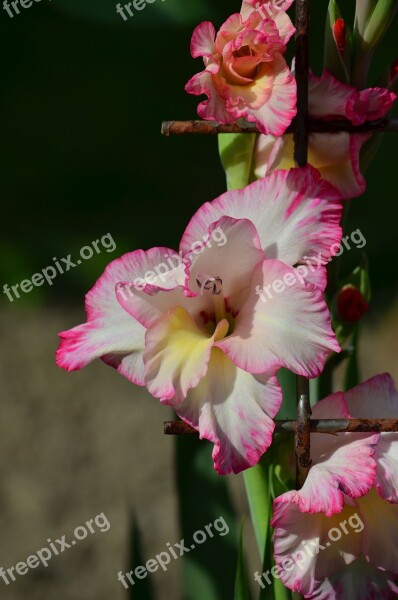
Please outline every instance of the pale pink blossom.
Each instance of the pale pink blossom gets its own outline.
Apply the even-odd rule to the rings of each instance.
[[[372,600],[397,598],[398,589],[398,433],[362,434],[340,433],[335,435],[311,434],[311,452],[313,464],[302,490],[285,493],[275,500],[273,517],[275,558],[283,583],[292,590],[298,591],[308,598],[320,600]],[[398,393],[390,376],[387,374],[376,376],[345,393],[334,394],[315,405],[312,416],[316,419],[331,418],[398,418]],[[356,529],[349,526],[351,522],[358,522],[358,518],[363,525]],[[292,566],[285,559],[299,556]]]
[[[68,370],[80,369],[96,358],[101,358],[134,383],[146,386],[151,394],[174,408],[180,417],[200,431],[200,437],[213,441],[215,469],[222,474],[240,471],[255,464],[271,443],[275,417],[283,397],[275,375],[281,366],[309,378],[319,375],[330,352],[340,350],[330,324],[330,315],[323,296],[325,264],[331,257],[330,248],[341,239],[340,221],[342,205],[339,193],[321,179],[317,171],[309,166],[288,172],[280,171],[243,189],[227,192],[212,202],[204,204],[193,217],[182,238],[179,254],[167,248],[154,248],[146,252],[138,250],[113,261],[86,298],[88,322],[60,335],[62,340],[57,353],[57,364]],[[257,292],[279,281],[274,299],[264,302]],[[293,266],[306,260],[310,278],[298,277]],[[176,266],[167,270],[167,264]]]
[[[383,88],[371,88],[360,91],[353,87],[340,82],[325,70],[321,78],[310,73],[309,92],[309,113],[312,117],[328,119],[339,118],[346,118],[356,125],[383,117],[389,112],[396,98],[395,94]],[[366,181],[360,170],[360,152],[364,143],[371,137],[371,133],[352,134],[341,132],[332,134],[324,133],[310,133],[308,157],[309,163],[319,170],[323,178],[333,184],[346,199],[353,198],[363,194],[366,188]],[[294,143],[292,134],[287,134],[281,138],[259,135],[255,149],[255,176],[263,177],[275,169],[288,169],[294,166]]]
[[[187,92],[196,95],[206,94],[209,98],[198,105],[198,113],[201,118],[222,123],[231,123],[243,118],[258,125],[261,131],[275,135],[282,135],[296,114],[296,85],[295,80],[283,56],[288,38],[294,33],[284,19],[280,24],[281,31],[274,19],[262,16],[259,11],[253,10],[245,19],[239,14],[234,14],[225,22],[217,33],[211,22],[203,22],[194,31],[191,43],[191,53],[194,58],[203,57],[205,70],[191,78],[185,88]]]

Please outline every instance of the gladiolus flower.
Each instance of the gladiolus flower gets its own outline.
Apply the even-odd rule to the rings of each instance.
[[[311,73],[309,84],[309,113],[311,117],[328,119],[343,117],[348,119],[355,125],[359,125],[368,120],[375,120],[385,116],[389,111],[396,98],[395,94],[383,88],[372,88],[361,91],[340,82],[325,70],[320,79]],[[371,133],[355,134],[340,132],[331,134],[325,133],[312,133],[309,137],[309,163],[319,170],[323,178],[333,184],[345,198],[349,199],[363,194],[366,188],[366,182],[360,171],[360,150],[364,143],[371,137]],[[293,135],[288,134],[280,138],[260,135],[255,148],[255,173],[258,178],[263,177],[275,169],[290,169],[293,165],[294,148]]]
[[[377,598],[392,599],[398,595],[398,433],[366,434],[339,433],[335,435],[311,434],[311,452],[314,462],[302,490],[285,493],[275,500],[273,516],[275,557],[281,579],[286,586],[301,593],[307,598],[322,600],[348,600],[352,598],[371,600]],[[345,393],[334,394],[315,405],[312,416],[316,419],[333,418],[365,418],[369,419],[398,418],[398,393],[390,376],[386,374],[375,377]],[[291,568],[283,568],[286,559],[293,557]]]
[[[133,382],[147,387],[150,393],[175,409],[179,416],[200,431],[200,437],[214,442],[213,458],[216,470],[221,474],[240,471],[255,464],[272,442],[273,420],[280,406],[282,394],[274,374],[283,366],[298,374],[313,378],[320,373],[330,352],[340,350],[330,324],[330,317],[322,292],[325,285],[325,266],[331,256],[330,247],[341,240],[341,198],[337,191],[321,179],[317,170],[309,167],[278,172],[241,190],[227,192],[211,203],[204,204],[193,217],[182,238],[179,254],[167,248],[134,251],[112,262],[86,297],[88,322],[60,335],[62,340],[57,353],[57,364],[68,370],[80,369],[99,356]],[[292,267],[305,261],[304,269]],[[266,301],[259,297],[259,290],[266,295]]]
[[[291,33],[286,27],[286,22],[280,24],[284,31],[279,31],[275,20],[263,17],[258,11],[254,10],[245,21],[240,14],[234,14],[224,23],[217,34],[213,25],[209,22],[203,22],[194,31],[191,42],[191,53],[194,58],[203,57],[205,70],[193,77],[187,84],[185,88],[188,93],[196,95],[206,94],[209,98],[198,105],[198,113],[201,118],[226,123],[232,123],[242,118],[257,124],[261,131],[275,135],[282,135],[296,114],[296,82],[283,57],[286,41]]]

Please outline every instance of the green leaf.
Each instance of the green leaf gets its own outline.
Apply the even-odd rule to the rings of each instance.
[[[228,535],[215,535],[184,555],[181,562],[184,588],[184,600],[220,600],[233,597],[236,560],[238,549],[238,531],[236,525],[236,519],[227,487],[228,478],[219,476],[214,470],[211,456],[212,446],[209,442],[202,440],[195,436],[176,436],[176,459],[177,487],[179,503],[179,515],[182,535],[187,543],[188,549],[194,532],[200,530],[205,531],[205,526],[222,516],[229,529]]]
[[[252,523],[256,538],[259,553],[262,565],[264,561],[267,538],[270,527],[269,523],[272,511],[271,502],[271,497],[269,487],[269,479],[267,471],[262,460],[257,465],[244,471],[243,475],[250,511]]]
[[[296,375],[286,369],[282,368],[278,372],[277,378],[282,388],[283,400],[281,407],[276,417],[278,419],[295,419],[297,414],[296,384]]]
[[[293,436],[277,435],[271,447],[256,466],[244,472],[244,477],[252,522],[256,537],[263,572],[269,571],[274,563],[272,548],[272,530],[270,524],[272,513],[273,501],[276,497],[294,487],[293,475],[290,471],[290,460],[293,449]],[[291,599],[291,592],[278,580],[274,579],[272,586],[261,588],[258,600],[280,600]]]
[[[392,23],[398,8],[398,4],[397,0],[378,0],[376,5],[366,27],[363,38],[365,44],[371,48],[375,48],[379,43],[387,30]]]
[[[131,515],[131,545],[132,551],[130,571],[139,565],[145,565],[146,560],[145,559],[142,552],[141,539],[141,533],[136,519],[134,514]],[[143,579],[136,582],[136,585],[130,586],[128,595],[131,600],[154,600],[155,598],[150,578],[148,576]]]
[[[286,588],[283,584],[280,579],[276,578],[274,580],[274,596],[275,600],[292,600],[293,593],[292,593],[290,589]]]
[[[235,581],[235,585],[234,600],[250,600],[250,594],[249,585],[246,566],[243,545],[243,538],[244,522],[242,519],[240,534],[238,552],[238,559],[236,575]]]
[[[376,4],[377,0],[357,0],[356,3],[355,21],[354,30],[354,36],[356,40],[362,40],[365,29]]]
[[[358,359],[358,347],[359,327],[357,327],[352,340],[352,351],[346,367],[344,382],[344,390],[346,391],[354,387],[359,384],[360,380],[359,366]]]
[[[219,149],[221,161],[226,174],[227,184],[227,189],[242,189],[253,180],[252,168],[253,154],[256,138],[256,134],[222,134],[218,136]]]
[[[351,34],[347,31],[347,37],[345,50],[343,56],[341,53],[336,43],[334,33],[334,26],[337,19],[341,18],[341,13],[336,0],[330,0],[326,19],[325,36],[324,61],[324,69],[327,69],[331,73],[339,80],[345,83],[349,83],[350,78],[349,69],[351,58]]]

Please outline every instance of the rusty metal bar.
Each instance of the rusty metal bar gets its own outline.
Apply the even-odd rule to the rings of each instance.
[[[309,54],[309,25],[310,13],[309,0],[296,0],[296,10],[295,21],[296,31],[295,38],[296,42],[295,73],[297,88],[297,114],[294,125],[294,159],[297,166],[304,167],[308,161],[308,142],[309,138],[308,123],[309,116],[308,111]],[[297,414],[297,420],[295,436],[296,472],[296,487],[301,488],[304,484],[311,465],[311,433],[310,424],[311,414],[309,381],[305,377],[297,376],[296,380]]]
[[[373,432],[390,433],[398,432],[398,419],[309,419],[309,428],[311,433],[329,434],[344,433],[369,433]],[[164,433],[168,435],[197,435],[198,431],[183,421],[169,421],[164,423]],[[275,433],[296,433],[297,429],[297,420],[275,420]]]
[[[231,134],[242,133],[247,134],[260,132],[256,125],[249,124],[245,125],[240,125],[236,123],[230,124],[222,124],[209,121],[196,120],[184,121],[174,121],[163,121],[161,128],[161,133],[165,136],[175,136],[188,134],[209,135],[215,135],[227,133]],[[386,118],[367,122],[358,126],[353,125],[348,119],[339,119],[325,120],[308,117],[307,122],[307,131],[310,133],[334,133],[345,132],[349,133],[388,132],[398,132],[398,118]],[[293,133],[296,129],[296,119],[294,119],[291,125],[287,128],[286,133]]]
[[[312,463],[310,454],[311,448],[311,428],[310,424],[311,418],[311,409],[309,397],[309,381],[302,377],[297,377],[297,395],[298,399],[297,408],[297,416],[295,442],[296,464],[296,483],[298,488],[302,487],[305,481]]]

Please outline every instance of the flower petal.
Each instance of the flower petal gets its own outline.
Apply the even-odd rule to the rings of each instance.
[[[229,326],[226,319],[219,322],[212,336],[208,335],[197,326],[187,311],[179,306],[170,310],[155,323],[146,333],[144,358],[145,370],[145,380],[149,392],[163,401],[171,401],[176,395],[180,400],[186,397],[189,389],[196,386],[206,373],[212,346],[215,340],[225,335]]]
[[[374,484],[376,468],[376,463],[373,457],[375,447],[379,438],[377,433],[373,435],[365,434],[338,434],[340,446],[333,448],[327,447],[321,456],[316,454],[315,443],[311,453],[315,458],[316,462],[311,468],[304,485],[299,491],[292,491],[285,494],[283,501],[296,504],[301,512],[316,513],[321,512],[328,516],[341,512],[344,505],[344,493],[353,498],[366,495]],[[314,434],[311,438],[318,437],[317,448],[322,445],[318,438],[325,434]]]
[[[311,600],[393,600],[398,596],[397,578],[391,573],[377,569],[367,562],[363,556],[362,556],[340,570],[329,576],[324,580],[315,585],[314,593],[310,596]]]
[[[360,125],[367,121],[376,120],[385,116],[391,109],[396,99],[396,94],[386,89],[380,88],[369,88],[358,92],[356,95],[351,96],[348,102],[347,109],[347,115],[354,125]]]
[[[295,32],[296,30],[290,18],[285,11],[285,9],[277,9],[272,7],[271,4],[270,12],[279,32],[279,34],[284,44],[286,45]]]
[[[259,373],[283,366],[298,374],[314,378],[320,373],[330,351],[341,351],[330,325],[330,315],[322,294],[319,289],[312,285],[301,281],[296,270],[277,260],[267,260],[255,267],[249,296],[236,319],[235,327],[231,335],[217,343],[238,367],[253,373]]]
[[[235,122],[235,119],[228,111],[225,105],[225,101],[220,95],[219,89],[217,88],[215,78],[208,67],[207,69],[193,76],[188,82],[185,87],[186,92],[197,96],[204,94],[208,95],[208,100],[202,101],[198,106],[197,110],[198,114],[202,119],[215,121],[226,124]]]
[[[342,207],[340,194],[320,177],[319,173],[311,165],[301,169],[292,169],[288,171],[278,171],[240,190],[229,191],[210,203],[205,203],[192,218],[183,236],[180,247],[183,254],[189,253],[192,244],[207,234],[209,225],[224,215],[237,219],[246,218],[253,222],[259,234],[266,258],[277,258],[290,265],[302,262],[305,256],[309,256],[312,263],[320,255],[324,264],[331,258],[331,247],[342,240],[340,223]]]
[[[116,286],[116,298],[122,308],[142,325],[147,329],[153,326],[159,318],[167,314],[169,310],[179,306],[183,307],[193,316],[199,315],[201,311],[207,311],[212,308],[211,301],[208,296],[194,296],[193,292],[189,292],[184,286],[178,286],[172,290],[168,290],[160,287],[151,286],[144,290],[138,290],[136,286],[128,282],[119,282]]]
[[[130,281],[141,280],[145,285],[145,278],[149,270],[161,261],[165,254],[169,256],[176,255],[175,251],[165,248],[155,248],[147,252],[140,250],[127,254],[111,262],[90,292],[86,295],[86,309],[88,322],[68,331],[60,333],[61,341],[57,354],[57,365],[70,371],[82,368],[95,359],[101,357],[106,362],[116,368],[131,381],[144,386],[144,369],[142,358],[145,330],[138,322],[125,312],[116,299],[115,286],[122,278]],[[170,277],[170,268],[167,277],[172,281],[165,281],[163,285],[175,285],[179,278],[184,276],[183,270]]]
[[[206,21],[198,25],[194,30],[191,41],[191,54],[193,58],[197,58],[201,56],[212,56],[215,50],[215,40],[216,32],[212,22]]]
[[[363,552],[368,561],[376,567],[390,571],[394,573],[398,573],[398,505],[387,502],[380,497],[374,487],[367,495],[357,501],[365,526],[363,533]]]
[[[389,374],[378,375],[348,391],[345,396],[352,416],[356,418],[378,419],[385,418],[398,418],[398,394],[393,381]],[[382,433],[376,449],[375,457],[377,464],[376,486],[381,497],[390,502],[398,503],[398,433]]]
[[[338,190],[343,198],[350,199],[362,195],[366,189],[366,181],[360,171],[360,151],[364,143],[370,138],[372,134],[350,134],[341,132],[332,134],[324,133],[313,133],[309,136],[308,159],[309,163],[318,170],[324,180],[328,182]],[[257,178],[264,177],[276,169],[290,169],[294,166],[293,153],[293,135],[287,134],[281,138],[259,135],[255,148],[255,173]]]
[[[306,598],[313,598],[312,594],[318,582],[333,573],[342,569],[361,554],[361,537],[354,529],[347,526],[355,512],[355,507],[345,505],[342,511],[333,516],[329,517],[321,513],[311,514],[300,512],[299,507],[284,499],[285,494],[274,501],[274,514],[271,524],[275,528],[274,539],[274,555],[280,578],[285,585],[292,590],[304,594]],[[335,529],[340,531],[341,535],[339,539]],[[348,534],[344,533],[344,525]]]
[[[379,434],[366,433],[362,434],[340,433],[335,435],[317,434],[311,434],[311,454],[313,458],[313,464],[304,485],[300,490],[287,493],[284,497],[297,505],[302,512],[322,512],[329,516],[340,511],[344,504],[344,493],[353,498],[366,494],[374,484],[375,479],[376,465],[374,457],[375,447],[380,438]],[[347,419],[351,417],[343,393],[339,392],[334,394],[315,404],[312,410],[312,419]]]
[[[321,77],[316,77],[312,72],[309,77],[309,114],[313,117],[321,118],[324,117],[330,118],[334,116],[342,116],[348,118],[347,107],[349,99],[357,96],[357,89],[339,81],[325,69]]]
[[[321,267],[314,270],[311,267],[309,263],[308,265],[310,268],[307,269],[307,275],[304,274],[303,277],[305,281],[314,285],[320,289],[321,291],[325,291],[327,284],[327,271],[325,267]]]
[[[193,292],[198,293],[197,274],[203,274],[221,278],[224,297],[227,298],[238,293],[249,286],[253,269],[264,257],[258,233],[252,222],[246,219],[236,219],[229,217],[223,217],[209,226],[207,236],[192,244],[190,253],[184,257],[190,261],[190,274],[189,287]]]
[[[254,175],[259,179],[264,177],[276,169],[287,169],[294,168],[294,143],[292,134],[286,134],[280,137],[276,137],[269,135],[261,134],[257,136],[254,149]]]
[[[267,99],[260,108],[252,109],[247,101],[248,106],[235,113],[235,117],[245,117],[248,121],[255,122],[263,133],[278,136],[282,135],[291,123],[296,114],[296,81],[284,59],[280,54],[275,54],[273,63],[263,63],[261,71],[262,75],[256,80],[256,87],[267,89]],[[246,90],[242,89],[242,98],[245,99],[246,94]]]
[[[242,18],[246,20],[250,15],[254,11],[259,9],[260,14],[264,15],[264,11],[269,14],[271,9],[273,10],[273,13],[287,11],[293,2],[293,0],[243,0],[241,11]]]
[[[341,132],[336,134],[310,134],[309,159],[310,163],[318,169],[324,179],[329,182],[338,189],[344,198],[349,199],[357,197],[363,194],[366,189],[366,181],[360,170],[360,152],[363,145],[371,136],[371,134],[355,134],[351,135],[345,132]]]
[[[176,408],[178,415],[184,420],[200,431],[200,439],[206,438],[214,443],[213,458],[216,471],[221,474],[237,473],[255,464],[271,444],[274,427],[273,419],[278,411],[282,400],[281,389],[275,377],[265,374],[254,376],[239,369],[218,348],[213,348],[207,373],[196,388],[190,390],[185,401]]]

